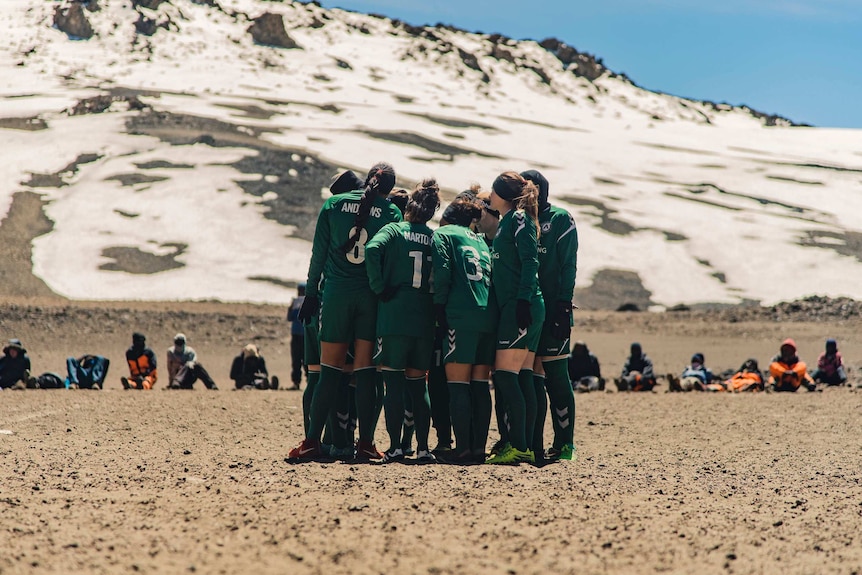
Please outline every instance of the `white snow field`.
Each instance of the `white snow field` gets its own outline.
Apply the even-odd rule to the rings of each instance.
[[[29,190],[41,194],[55,229],[33,242],[33,271],[58,293],[73,299],[214,300],[287,303],[308,269],[310,215],[299,223],[273,216],[277,200],[301,174],[294,168],[275,175],[259,162],[259,174],[238,167],[269,149],[285,154],[299,165],[331,166],[314,188],[315,202],[338,167],[364,171],[379,159],[391,162],[405,185],[433,175],[450,194],[477,182],[487,188],[500,171],[538,168],[551,182],[551,200],[576,216],[580,240],[578,286],[589,286],[597,272],[607,269],[636,271],[657,305],[756,300],[768,304],[814,294],[862,298],[862,131],[798,127],[736,107],[703,103],[646,91],[608,70],[591,82],[539,44],[433,27],[418,29],[391,20],[299,3],[254,0],[164,1],[99,0],[97,11],[83,10],[96,35],[76,40],[53,26],[53,12],[65,2],[0,1],[0,151],[0,215],[8,210],[14,193]],[[230,141],[178,140],[169,134],[129,128],[142,116],[159,113],[166,117],[216,120],[233,132]],[[252,19],[267,11],[282,14],[287,32],[301,48],[287,49],[256,44],[247,30]],[[116,247],[173,259],[174,267],[157,273],[135,273],[112,265]],[[78,101],[109,94],[117,100],[102,113],[71,114]],[[151,37],[136,32],[135,22],[142,17],[162,24]],[[63,185],[49,185],[32,174],[58,174]],[[124,95],[136,95],[146,111],[130,106]]]

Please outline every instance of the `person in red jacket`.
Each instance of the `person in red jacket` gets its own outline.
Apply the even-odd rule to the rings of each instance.
[[[826,340],[825,351],[819,356],[817,368],[811,375],[815,382],[820,382],[829,385],[842,385],[846,383],[847,377],[841,354],[838,350],[836,340],[831,338]]]
[[[772,391],[780,391],[795,392],[802,384],[810,391],[816,390],[816,384],[807,371],[807,365],[797,356],[797,347],[793,339],[789,338],[781,344],[780,354],[774,357],[769,367],[768,389]]]

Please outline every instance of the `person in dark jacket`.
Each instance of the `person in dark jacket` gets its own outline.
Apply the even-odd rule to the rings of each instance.
[[[146,346],[146,338],[144,334],[135,331],[132,337],[132,344],[126,351],[126,358],[130,372],[130,377],[120,377],[124,389],[151,390],[154,386],[158,378],[156,357],[152,349]]]
[[[235,357],[232,363],[230,374],[230,378],[235,381],[236,389],[254,389],[265,390],[270,389],[277,390],[279,385],[278,376],[273,376],[270,381],[264,357],[260,353],[257,347],[253,344],[248,344],[243,349],[241,353]]]
[[[580,392],[584,392],[604,390],[605,382],[601,375],[600,365],[596,356],[590,352],[585,342],[581,341],[577,341],[573,347],[571,355],[568,361],[568,369],[571,382],[574,390]]]
[[[656,386],[656,379],[652,361],[643,351],[640,343],[635,342],[630,345],[630,355],[627,359],[622,370],[621,375],[615,382],[619,391],[650,391]]]
[[[303,322],[299,320],[299,312],[305,299],[306,282],[298,283],[297,290],[297,295],[292,301],[289,309],[287,318],[291,323],[291,341],[290,346],[292,365],[291,373],[292,389],[299,390],[303,371],[304,370],[306,374],[306,381],[308,378],[308,369],[304,362],[305,348],[305,326]]]
[[[10,388],[21,389],[25,389],[30,376],[31,362],[26,350],[20,340],[11,338],[3,349],[3,355],[0,359],[0,389],[6,389]]]

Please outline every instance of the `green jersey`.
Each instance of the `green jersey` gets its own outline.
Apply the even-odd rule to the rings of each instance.
[[[434,320],[430,281],[431,271],[432,231],[427,225],[407,222],[387,224],[369,241],[365,248],[367,274],[370,287],[373,292],[380,294],[387,290],[397,290],[391,300],[380,303],[378,309],[377,336],[398,335],[421,337],[433,334]]]
[[[554,301],[572,301],[576,279],[577,266],[578,234],[574,219],[566,210],[551,205],[538,215],[541,232],[538,251],[539,263],[538,275],[540,288],[549,309]]]
[[[538,242],[535,222],[522,210],[511,210],[501,217],[497,235],[493,243],[493,286],[498,304],[501,308],[513,300],[522,299],[529,301],[541,296],[537,278],[538,268]]]
[[[491,258],[487,244],[475,233],[468,228],[455,225],[446,225],[437,229],[433,237],[434,304],[446,304],[447,320],[451,328],[482,332],[491,332],[495,331],[496,308],[490,304]]]
[[[340,247],[353,235],[355,217],[358,212],[363,191],[356,191],[332,196],[322,206],[318,219],[313,242],[312,253],[308,276],[306,296],[319,297],[321,277],[325,277],[329,289],[336,289],[340,293],[360,292],[368,289],[368,277],[366,271],[366,244],[383,226],[391,222],[401,221],[401,215],[398,207],[379,196],[375,197],[366,223],[354,248],[345,254]]]

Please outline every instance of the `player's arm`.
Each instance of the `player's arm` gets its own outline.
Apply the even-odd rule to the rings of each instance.
[[[515,214],[516,223],[515,243],[521,265],[521,273],[518,284],[517,299],[530,301],[535,293],[538,280],[537,275],[539,263],[538,258],[538,240],[536,226],[532,219],[523,212],[518,210]]]
[[[391,241],[396,237],[397,231],[397,224],[391,223],[380,229],[368,242],[365,247],[366,269],[369,280],[369,285],[371,289],[375,294],[379,295],[383,293],[387,286],[387,278],[385,277],[384,262],[385,253]]]
[[[330,209],[332,202],[332,197],[322,207],[318,217],[312,247],[312,252],[307,279],[306,295],[317,299],[320,282],[328,255],[331,237],[331,232],[329,218]]]
[[[566,223],[557,239],[557,252],[559,260],[560,276],[560,290],[558,294],[559,299],[565,301],[573,301],[577,270],[578,235],[576,225],[573,217],[569,215],[559,219]]]
[[[448,300],[451,286],[452,276],[452,265],[450,248],[451,244],[447,235],[435,233],[432,237],[432,251],[433,295],[433,304],[446,304]]]

